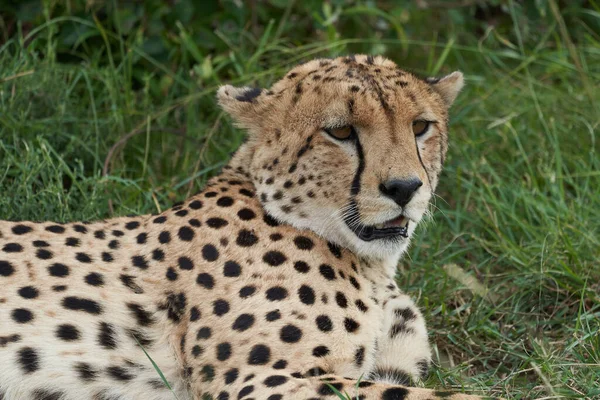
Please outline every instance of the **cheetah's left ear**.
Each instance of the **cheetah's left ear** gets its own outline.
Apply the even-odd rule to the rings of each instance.
[[[266,91],[260,88],[242,87],[236,87],[229,85],[224,85],[219,88],[217,92],[217,97],[219,104],[241,127],[248,129],[253,127],[260,119],[264,114],[266,106],[265,95]]]
[[[464,78],[462,72],[456,71],[442,78],[431,78],[425,79],[430,85],[442,98],[448,107],[450,107],[463,87],[464,85]]]

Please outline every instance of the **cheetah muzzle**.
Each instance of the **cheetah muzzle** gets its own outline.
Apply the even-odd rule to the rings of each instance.
[[[220,174],[210,179],[203,191],[159,214],[81,223],[0,222],[0,399],[5,400],[130,400],[204,399],[277,400],[334,398],[336,390],[364,400],[477,399],[481,397],[408,386],[424,377],[432,362],[425,320],[413,301],[395,284],[396,266],[420,220],[425,216],[441,170],[447,147],[448,109],[464,83],[460,72],[427,83],[382,57],[352,56],[314,60],[296,67],[268,90],[224,86],[218,90],[218,102],[249,135]],[[152,359],[170,385],[165,385],[147,356]]]

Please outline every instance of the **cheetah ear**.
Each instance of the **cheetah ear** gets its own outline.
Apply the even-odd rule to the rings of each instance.
[[[464,78],[462,72],[456,71],[442,78],[429,78],[426,80],[430,85],[442,98],[448,107],[450,107],[463,87],[464,85]]]
[[[236,87],[229,85],[224,85],[219,88],[217,92],[217,97],[219,105],[243,128],[250,128],[256,125],[265,111],[266,106],[265,95],[266,91],[260,88],[242,87]]]

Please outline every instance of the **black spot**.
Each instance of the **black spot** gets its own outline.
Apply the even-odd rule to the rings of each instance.
[[[110,241],[108,247],[113,250],[119,249],[120,245],[119,241],[115,239]],[[144,239],[142,242],[143,244],[145,241],[145,236]],[[139,242],[139,236],[138,238],[138,244]]]
[[[203,204],[200,200],[195,200],[191,202],[190,202],[188,206],[192,209],[197,210],[201,208],[202,208]]]
[[[51,225],[47,227],[46,226],[46,231],[54,233],[64,233],[65,229],[65,228],[59,225]]]
[[[323,357],[329,354],[330,351],[329,350],[326,346],[318,346],[314,348],[312,354],[316,357]]]
[[[253,88],[248,90],[247,90],[243,93],[237,96],[236,97],[235,99],[239,101],[246,102],[253,102],[255,98],[259,96],[262,92],[262,88]]]
[[[279,375],[268,376],[264,381],[264,384],[268,387],[274,387],[279,386],[285,384],[288,380],[287,376]]]
[[[310,238],[303,236],[297,236],[294,240],[294,242],[297,248],[303,250],[310,250],[314,247],[314,243],[313,242]]]
[[[211,244],[208,244],[202,247],[202,254],[203,258],[207,261],[212,262],[217,260],[219,256],[219,252],[215,246]]]
[[[230,344],[225,342],[226,343],[221,343],[217,345],[217,359],[220,361],[224,361],[230,358],[232,351],[231,345]]]
[[[313,289],[311,287],[306,285],[302,285],[299,289],[298,291],[298,295],[301,302],[305,304],[310,305],[314,304],[315,300],[315,293]]]
[[[279,301],[285,299],[288,295],[288,293],[286,289],[282,287],[278,286],[270,288],[266,291],[266,298],[271,301]]]
[[[74,247],[79,247],[81,244],[80,240],[77,238],[72,237],[68,237],[65,242],[66,247],[67,246]]]
[[[219,229],[229,224],[228,223],[226,220],[225,220],[221,218],[209,218],[206,222],[206,224],[210,227],[215,229]]]
[[[237,214],[240,219],[246,221],[254,219],[256,216],[255,212],[250,209],[246,208],[242,208],[244,209],[239,210]]]
[[[43,260],[47,260],[52,258],[53,257],[53,253],[47,250],[43,249],[38,249],[36,252],[36,257]]]
[[[249,285],[241,288],[239,292],[239,296],[242,298],[246,298],[252,295],[256,292],[256,288],[253,286]]]
[[[221,316],[229,312],[230,307],[228,302],[222,299],[220,299],[213,302],[213,313],[218,316]]]
[[[239,193],[247,197],[251,197],[250,198],[254,197],[254,193],[251,191],[243,188],[239,190]]]
[[[33,373],[39,369],[39,357],[36,350],[30,347],[23,347],[17,352],[18,358],[18,363],[20,364],[21,368],[25,374]]]
[[[85,253],[79,252],[77,253],[76,254],[76,260],[82,263],[91,263],[92,261],[91,257],[87,254]]]
[[[166,276],[169,281],[173,281],[177,280],[178,276],[178,274],[173,267],[170,267],[167,269]]]
[[[253,365],[264,365],[268,363],[271,357],[270,350],[267,346],[262,344],[258,344],[253,346],[249,354],[248,360],[248,364]]]
[[[346,296],[342,293],[338,291],[336,294],[335,299],[336,297],[336,302],[340,308],[347,308],[348,304],[348,302]]]
[[[183,209],[185,210],[180,210],[175,213],[175,215],[179,217],[183,217],[187,215],[188,215],[188,210],[187,210]]]
[[[34,229],[29,226],[20,224],[12,227],[12,230],[13,234],[17,235],[21,235],[26,234],[32,231]]]
[[[3,246],[3,251],[7,253],[11,253],[20,252],[24,249],[23,248],[20,244],[16,243],[8,243]]]
[[[200,346],[198,345],[194,345],[192,349],[192,355],[195,357],[197,357],[201,355],[204,351],[204,349]]]
[[[411,379],[409,375],[405,372],[401,370],[392,368],[377,368],[372,372],[372,376],[376,376],[381,378],[385,378],[386,381],[391,381],[395,384],[402,385],[411,385]]]
[[[179,229],[178,233],[178,237],[183,241],[190,241],[194,238],[195,234],[193,230],[186,226],[184,226]]]
[[[294,343],[298,342],[301,338],[302,336],[302,332],[300,329],[293,325],[288,324],[281,329],[280,334],[280,338],[283,342],[290,343]]]
[[[197,219],[193,218],[188,221],[188,222],[191,226],[195,227],[199,227],[201,226],[201,222]]]
[[[328,247],[331,253],[338,259],[342,257],[342,255],[341,248],[337,245],[333,243],[329,242],[328,243]]]
[[[240,276],[241,272],[241,266],[237,263],[233,261],[227,261],[224,266],[223,268],[223,272],[224,276],[229,277],[236,277]]]
[[[381,400],[404,400],[409,393],[408,389],[402,388],[389,388],[384,391],[382,395]]]
[[[148,268],[149,267],[147,262],[144,256],[138,255],[136,255],[131,258],[133,266],[144,270]]]
[[[51,276],[59,277],[63,277],[69,275],[69,269],[66,265],[58,263],[56,263],[47,268]]]
[[[273,369],[285,369],[288,363],[284,360],[279,360],[272,365]]]
[[[123,232],[119,230],[113,230],[111,233],[116,237],[120,237],[124,236],[124,232]]]
[[[364,346],[360,346],[355,353],[354,357],[355,363],[358,367],[361,367],[364,361],[365,352],[365,348]]]
[[[7,261],[1,260],[0,261],[0,276],[4,276],[5,277],[9,276],[13,274],[15,270],[12,264]]]
[[[78,225],[74,225],[73,228],[76,232],[85,234],[88,231],[86,227],[82,225],[76,224]]]
[[[396,318],[400,318],[400,317],[404,319],[404,321],[409,321],[413,320],[417,318],[417,316],[414,312],[414,311],[409,308],[399,308],[394,310],[394,315],[395,313]]]
[[[147,237],[148,237],[147,233],[143,232],[136,236],[136,242],[139,244],[145,244],[147,241]],[[109,244],[109,248],[111,245],[112,244]]]
[[[248,329],[254,324],[255,318],[253,315],[249,314],[241,314],[234,322],[231,328],[237,331],[244,331]]]
[[[249,385],[244,387],[239,391],[237,399],[240,400],[244,397],[250,394],[254,391],[254,387],[253,385]]]
[[[141,305],[134,303],[127,303],[127,307],[135,318],[138,325],[145,326],[149,326],[154,323],[154,319],[151,312],[146,311]]]
[[[180,269],[185,270],[191,270],[194,268],[194,264],[192,260],[188,257],[179,257],[178,260],[178,264]]]
[[[360,311],[363,312],[367,312],[368,310],[368,308],[363,301],[359,299],[355,301],[355,304]]]
[[[56,332],[56,336],[61,339],[65,341],[72,341],[80,339],[80,333],[78,329],[74,326],[70,324],[62,324],[58,326]]]
[[[331,395],[335,395],[335,394],[334,390],[330,387],[332,387],[338,390],[336,391],[341,391],[343,387],[343,384],[338,382],[333,382],[329,383],[324,383],[319,387],[318,392],[319,394],[324,396]]]
[[[350,277],[349,279],[351,284],[358,290],[360,290],[360,285],[354,277]]]
[[[132,230],[137,229],[140,225],[141,224],[137,221],[130,221],[125,224],[125,228],[128,230]]]
[[[119,381],[128,381],[134,378],[134,376],[128,372],[125,368],[117,366],[112,366],[107,368],[107,373],[113,378]]]
[[[336,276],[334,271],[332,267],[326,264],[322,264],[319,268],[321,275],[327,279],[328,280],[335,280]]]
[[[234,368],[229,370],[224,374],[226,384],[230,384],[234,382],[238,377],[239,373],[238,369]]]
[[[316,322],[318,329],[324,332],[329,332],[333,329],[333,325],[331,320],[328,316],[324,315],[321,315],[316,318]]]
[[[270,395],[267,399],[268,400],[281,400],[283,399],[283,395],[279,394],[274,394]]]
[[[212,333],[212,331],[210,327],[203,327],[198,330],[196,337],[197,340],[207,339],[211,337]]]
[[[216,203],[218,206],[223,207],[229,207],[233,205],[234,203],[234,199],[228,196],[224,196],[224,197],[219,198]]]
[[[217,193],[213,191],[209,191],[204,194],[206,198],[213,198],[217,196]]]
[[[244,229],[243,229],[239,231],[236,241],[237,245],[241,246],[242,247],[249,247],[255,245],[258,241],[258,237],[252,232],[248,230]]]
[[[22,297],[26,299],[33,299],[38,297],[39,293],[38,289],[32,286],[25,286],[18,290],[18,294]]]
[[[66,291],[67,287],[66,285],[54,285],[53,287],[52,285],[52,290],[58,292]]]
[[[359,327],[360,326],[359,323],[354,320],[350,318],[345,318],[344,323],[345,330],[351,333],[356,331]]]
[[[167,317],[171,320],[175,322],[179,322],[181,318],[185,313],[185,311],[187,300],[185,294],[182,292],[178,293],[172,293],[168,294],[165,302],[159,305],[159,310],[167,310]]]
[[[165,254],[163,250],[159,249],[154,249],[152,253],[152,256],[153,260],[159,261],[163,261],[165,257]]]
[[[101,256],[103,261],[109,263],[107,262],[112,262],[114,259],[111,253],[105,252],[103,252]]]
[[[96,315],[101,314],[102,310],[101,306],[97,302],[92,300],[74,296],[68,296],[63,299],[62,304],[64,308],[77,311],[83,311],[92,314]]]
[[[89,363],[79,362],[74,365],[75,370],[77,373],[80,379],[86,382],[92,381],[96,379],[98,375],[98,371],[95,370]]]
[[[94,233],[94,237],[97,239],[105,239],[105,232],[102,230],[96,230]]]
[[[205,382],[210,382],[214,379],[215,373],[214,367],[211,365],[206,365],[202,367],[201,373],[203,376],[202,381]]]
[[[301,273],[308,273],[310,269],[309,265],[305,262],[301,261],[297,261],[294,265],[295,270]]]
[[[265,253],[263,257],[263,261],[268,264],[272,266],[278,266],[282,264],[287,260],[286,256],[282,253],[278,251],[270,251],[266,253]]]
[[[26,323],[31,321],[34,317],[33,313],[29,310],[24,308],[17,308],[12,311],[11,315],[13,320],[17,323]]]
[[[278,221],[268,214],[265,213],[263,217],[263,221],[268,225],[272,227],[276,227],[280,225],[279,224]]]
[[[165,221],[166,223],[167,217],[165,216],[160,216],[156,218],[153,221],[154,224],[163,224]]]
[[[171,241],[171,237],[170,232],[166,231],[163,231],[159,234],[158,239],[161,244],[166,244],[170,242]]]
[[[211,274],[205,273],[200,273],[197,277],[196,282],[201,286],[207,289],[212,289],[214,286],[214,279]]]
[[[47,242],[42,240],[35,240],[32,242],[34,247],[38,248],[43,247],[48,247],[51,245]]]
[[[117,345],[116,342],[116,333],[114,329],[113,325],[105,322],[101,322],[98,335],[98,342],[103,348],[108,349],[115,349]]]

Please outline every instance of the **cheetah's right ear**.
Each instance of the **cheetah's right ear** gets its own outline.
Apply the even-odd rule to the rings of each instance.
[[[456,71],[452,73],[441,78],[431,78],[425,79],[431,86],[442,98],[446,104],[447,107],[450,107],[463,87],[464,85],[464,78],[462,72]]]
[[[229,85],[224,85],[219,88],[217,92],[217,97],[219,104],[241,127],[249,129],[255,126],[262,118],[267,107],[267,103],[265,99],[265,90],[259,88],[243,87],[236,87]]]

